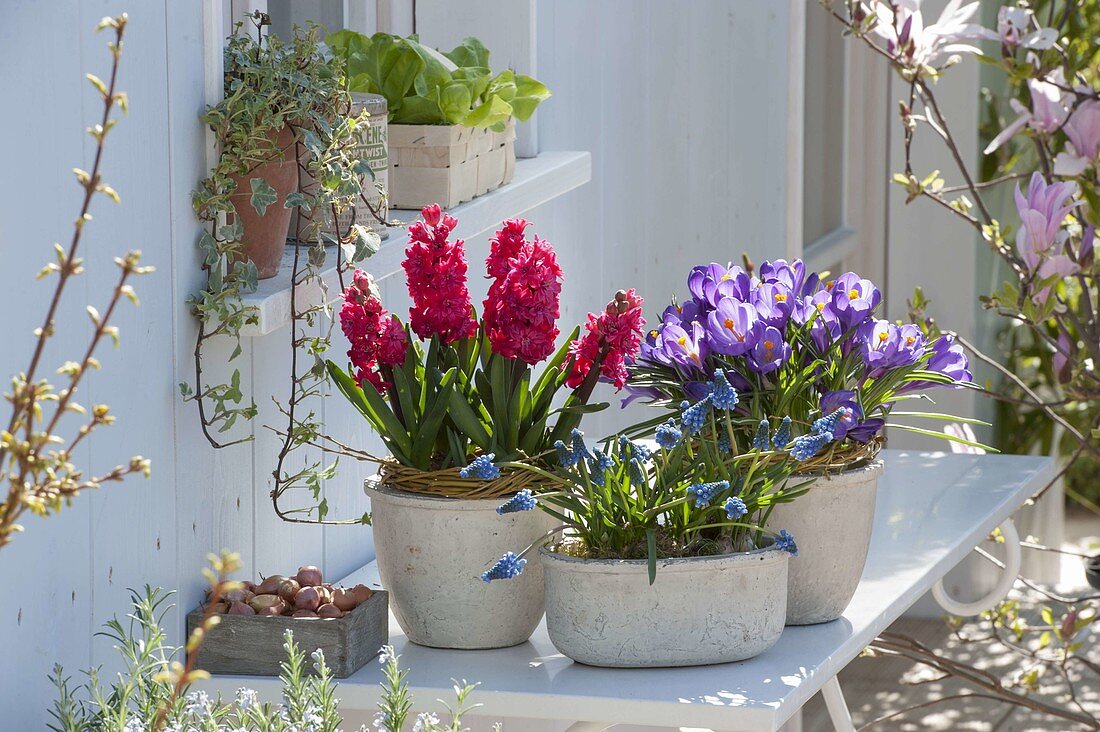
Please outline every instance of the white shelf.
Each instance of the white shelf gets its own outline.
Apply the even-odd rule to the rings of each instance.
[[[518,160],[512,182],[480,197],[456,207],[449,212],[460,221],[454,235],[464,239],[472,239],[498,226],[505,219],[517,216],[588,182],[591,177],[591,155],[585,151],[541,152],[537,157]],[[289,324],[291,317],[291,276],[293,267],[294,247],[289,245],[280,270],[275,277],[260,281],[258,290],[243,297],[245,305],[257,307],[258,323],[242,330],[242,336],[263,336]],[[361,264],[379,281],[400,271],[406,240],[403,229],[392,227],[388,238],[383,241],[379,252]],[[339,281],[334,264],[321,271],[330,302],[340,294]],[[297,297],[304,298],[303,304],[320,302],[321,288],[316,285],[298,289]],[[391,210],[390,218],[407,223],[416,219],[420,212],[409,210]]]

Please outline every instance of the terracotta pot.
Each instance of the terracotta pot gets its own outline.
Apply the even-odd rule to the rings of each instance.
[[[553,644],[565,655],[587,665],[627,668],[706,665],[744,660],[761,654],[777,642],[783,631],[787,597],[788,553],[770,547],[749,552],[658,561],[655,582],[649,585],[647,560],[589,560],[556,553],[544,547],[540,551],[546,583],[546,613],[548,633]]]
[[[231,198],[244,229],[241,254],[256,265],[259,279],[269,279],[278,273],[286,245],[292,213],[284,204],[288,195],[296,191],[298,187],[298,166],[295,157],[293,130],[288,126],[280,130],[275,141],[278,151],[272,155],[272,159],[260,164],[245,175],[231,177],[235,181],[237,192]],[[251,183],[252,178],[263,178],[275,191],[277,197],[261,217],[251,203]]]
[[[786,625],[805,625],[833,621],[842,615],[857,589],[867,557],[872,531],[878,480],[883,471],[883,462],[878,460],[863,466],[836,474],[816,476],[795,473],[790,480],[796,484],[811,478],[815,479],[808,492],[791,502],[776,505],[768,521],[769,528],[786,529],[793,535],[799,554],[790,561]]]

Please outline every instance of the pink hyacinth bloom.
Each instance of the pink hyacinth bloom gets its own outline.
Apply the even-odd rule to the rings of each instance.
[[[968,22],[979,9],[980,2],[973,2],[963,5],[961,0],[950,0],[935,23],[925,26],[921,6],[922,0],[896,0],[893,5],[883,2],[875,3],[875,11],[878,21],[874,28],[875,33],[886,40],[887,51],[898,56],[902,62],[918,66],[924,65],[938,67],[956,53],[980,53],[980,49],[970,44],[959,42],[996,38],[996,34],[977,24]]]
[[[568,387],[577,388],[585,381],[594,366],[598,364],[601,377],[622,389],[629,377],[627,365],[637,357],[641,343],[641,337],[645,324],[642,314],[643,299],[632,289],[625,291],[619,291],[599,316],[589,313],[585,327],[587,332],[570,345],[570,353],[573,357],[573,367],[565,382]],[[562,368],[568,367],[568,362]]]
[[[991,154],[1027,126],[1040,133],[1048,134],[1057,131],[1065,123],[1075,95],[1064,90],[1065,81],[1062,70],[1058,68],[1044,80],[1032,79],[1028,81],[1032,104],[1032,109],[1028,109],[1015,99],[1010,100],[1010,106],[1019,116],[1005,128],[984,148],[984,154]]]
[[[410,326],[423,341],[437,335],[445,343],[472,337],[477,331],[466,281],[467,267],[462,239],[451,241],[447,238],[459,222],[448,214],[442,213],[438,204],[422,208],[422,220],[409,226],[409,247],[405,250],[406,258],[402,266],[406,273],[408,289],[413,304],[410,310]]]
[[[1069,140],[1066,150],[1055,157],[1054,173],[1061,176],[1076,176],[1082,174],[1090,165],[1094,165],[1100,156],[1100,101],[1096,100],[1085,101],[1075,109],[1063,128]]]

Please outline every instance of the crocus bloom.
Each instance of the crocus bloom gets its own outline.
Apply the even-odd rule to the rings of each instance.
[[[1065,79],[1062,71],[1059,67],[1045,79],[1032,79],[1028,82],[1032,103],[1032,110],[1028,109],[1015,99],[1010,99],[1010,106],[1018,115],[1017,119],[1004,128],[985,148],[984,153],[988,154],[996,150],[1025,127],[1029,127],[1038,132],[1046,134],[1052,133],[1059,129],[1066,121],[1074,95],[1063,90]]]
[[[757,313],[760,320],[766,324],[780,329],[784,328],[796,304],[794,293],[783,283],[761,283],[751,291],[750,300]]]
[[[701,369],[709,351],[708,342],[703,326],[698,322],[687,324],[686,328],[679,325],[667,325],[661,330],[658,342],[661,355],[658,359],[666,363],[679,365],[690,369]]]
[[[502,557],[494,566],[481,575],[484,582],[488,583],[493,580],[506,579],[511,579],[521,574],[526,566],[527,560],[519,557],[512,552],[506,552]]]
[[[766,283],[776,283],[784,285],[789,291],[797,295],[806,294],[805,285],[813,286],[817,284],[816,274],[812,275],[810,280],[806,279],[805,265],[800,258],[790,263],[782,259],[763,262],[760,266],[758,272],[761,282]]]
[[[967,357],[962,346],[956,343],[952,335],[943,335],[932,344],[932,355],[926,366],[927,370],[938,372],[950,377],[960,383],[968,383],[972,381],[972,375],[970,371]]]
[[[879,20],[873,29],[875,33],[886,40],[887,51],[898,56],[903,63],[917,66],[924,65],[936,67],[947,61],[951,55],[961,53],[980,53],[979,49],[972,45],[958,42],[965,40],[977,40],[989,37],[989,32],[979,25],[967,22],[979,9],[979,1],[963,5],[961,0],[950,0],[935,23],[925,26],[921,8],[921,0],[898,0],[894,3],[878,2],[873,5]]]
[[[848,272],[837,278],[830,289],[832,296],[832,309],[843,329],[846,330],[858,324],[868,317],[881,302],[881,293],[870,280],[860,278],[856,273]]]
[[[860,443],[866,443],[882,430],[885,421],[877,418],[865,420],[862,408],[856,397],[855,390],[839,390],[825,393],[820,400],[820,407],[823,414],[838,414],[832,433],[833,439],[838,442],[847,438]]]
[[[919,329],[912,325],[898,326],[885,320],[869,320],[858,327],[855,336],[855,344],[859,347],[870,376],[876,378],[889,369],[913,364],[923,353],[923,341]]]
[[[1063,128],[1069,141],[1066,150],[1055,157],[1054,173],[1061,176],[1076,176],[1084,172],[1088,166],[1095,165],[1100,155],[1100,101],[1093,99],[1081,103],[1073,112]]]
[[[751,349],[754,344],[752,337],[753,327],[757,321],[757,310],[753,306],[730,297],[725,297],[718,301],[716,309],[707,315],[706,326],[709,344],[717,352],[725,355],[739,356]]]
[[[699,302],[713,308],[722,297],[731,297],[740,300],[748,299],[750,285],[750,278],[742,268],[737,266],[724,266],[712,262],[710,265],[694,267],[688,276],[688,288],[695,299]]]
[[[748,355],[747,362],[750,369],[759,374],[768,374],[778,369],[789,359],[792,348],[784,339],[783,334],[773,326],[762,327],[758,325],[759,335],[754,346]]]

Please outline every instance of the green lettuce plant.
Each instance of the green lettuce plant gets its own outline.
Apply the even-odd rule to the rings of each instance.
[[[509,69],[494,75],[489,65],[489,51],[477,38],[468,38],[450,52],[443,53],[422,45],[416,35],[405,38],[379,32],[369,37],[346,29],[328,36],[326,42],[335,56],[344,60],[346,72],[346,86],[349,91],[381,94],[387,98],[390,122],[398,124],[459,125],[501,131],[509,118],[525,121],[532,115],[539,104],[550,96],[548,88],[536,79]]]

